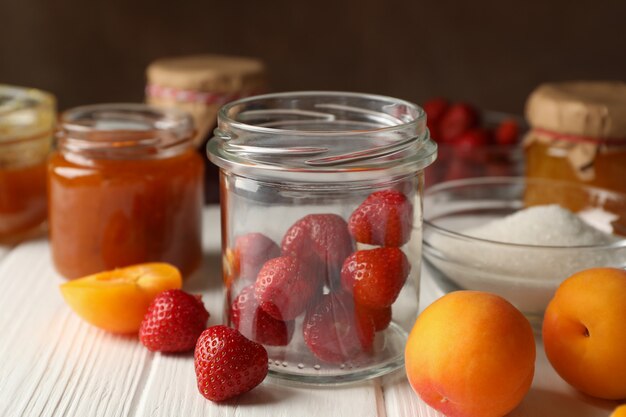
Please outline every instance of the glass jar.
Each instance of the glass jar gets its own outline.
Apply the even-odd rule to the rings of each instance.
[[[418,313],[419,280],[421,256],[423,169],[436,158],[436,144],[429,138],[423,110],[408,102],[388,97],[349,93],[319,92],[301,92],[264,95],[240,100],[224,106],[218,114],[218,127],[208,146],[209,158],[221,168],[222,239],[226,321],[250,338],[264,344],[269,354],[271,375],[311,383],[342,383],[378,376],[402,366],[405,341]]]
[[[0,85],[0,241],[8,243],[21,239],[41,228],[46,219],[47,213],[46,186],[46,162],[51,146],[53,129],[56,117],[54,97],[46,92],[28,88]]]
[[[526,104],[526,116],[531,127],[525,139],[526,176],[531,179],[544,179],[561,180],[626,193],[626,83],[597,81],[576,81],[544,84],[535,89],[529,97]],[[532,188],[527,193],[526,204],[545,204],[544,200],[551,198],[540,188]],[[570,210],[576,211],[584,207],[585,202],[572,197],[568,206]]]
[[[208,54],[160,58],[151,63],[147,69],[146,102],[151,105],[168,108],[173,107],[189,112],[192,116],[196,127],[195,144],[204,157],[204,147],[217,123],[216,117],[220,106],[236,99],[262,93],[267,91],[267,73],[264,63],[257,59],[245,57]],[[205,164],[205,203],[219,203],[219,169],[203,157]]]
[[[166,110],[139,104],[104,104],[74,108],[62,114],[58,136],[58,151],[52,155],[49,164],[49,224],[51,245],[54,264],[62,275],[71,279],[101,271],[143,262],[161,261],[171,263],[179,268],[186,278],[201,262],[201,232],[203,163],[193,146],[193,122],[188,114],[174,109]]]

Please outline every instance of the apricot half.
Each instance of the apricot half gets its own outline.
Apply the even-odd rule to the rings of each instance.
[[[592,268],[577,273],[568,278],[560,285],[546,310],[542,329],[545,352],[550,362],[559,375],[572,386],[589,395],[606,399],[626,399],[626,270],[611,268]]]
[[[447,294],[433,303],[420,314],[409,336],[405,351],[406,373],[412,388],[429,405],[449,417],[502,417],[518,405],[529,389],[534,375],[535,349],[534,336],[529,322],[517,309],[504,299],[496,295],[477,291],[458,291]]]
[[[115,333],[134,333],[138,331],[142,320],[151,302],[160,292],[170,289],[179,289],[182,285],[182,279],[179,270],[170,264],[162,263],[146,263],[94,274],[65,283],[60,286],[61,292],[68,305],[81,317],[88,322],[102,329]]]

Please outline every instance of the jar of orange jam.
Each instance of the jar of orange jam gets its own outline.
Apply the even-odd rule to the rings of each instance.
[[[533,91],[526,102],[526,116],[531,128],[524,142],[526,159],[526,175],[530,178],[545,178],[579,183],[626,193],[626,84],[621,82],[580,81],[543,84]],[[528,203],[541,204],[545,196],[541,189],[537,189],[532,194],[528,192]],[[578,201],[572,197],[568,208],[575,211],[581,208],[585,201]]]
[[[51,146],[53,130],[56,116],[54,97],[46,92],[34,89],[0,85],[0,241],[4,243],[12,243],[40,230],[47,217],[46,184],[46,162]]]
[[[104,104],[74,108],[62,114],[57,138],[58,150],[51,157],[48,171],[50,212],[49,217],[50,239],[54,264],[61,274],[70,279],[105,270],[143,262],[160,261],[172,263],[186,276],[199,265],[201,258],[201,234],[203,162],[193,146],[193,123],[189,114],[173,109],[159,109],[140,104]]]

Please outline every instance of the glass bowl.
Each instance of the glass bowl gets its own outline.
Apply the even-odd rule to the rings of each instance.
[[[544,311],[560,283],[575,272],[592,267],[626,267],[626,195],[602,189],[557,181],[528,179],[517,177],[485,177],[443,182],[425,191],[424,214],[423,254],[426,270],[440,289],[445,292],[463,289],[486,291],[502,295],[526,315],[536,329],[540,328]],[[465,233],[469,229],[476,228],[525,208],[545,204],[557,204],[570,210],[597,229],[615,235],[611,243],[581,246],[547,246],[509,243],[472,237]]]

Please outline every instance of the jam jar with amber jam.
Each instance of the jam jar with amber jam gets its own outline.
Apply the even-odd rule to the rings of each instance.
[[[70,279],[101,271],[138,263],[155,261],[168,262],[178,267],[185,277],[192,272],[201,262],[201,226],[203,191],[203,162],[193,146],[193,122],[187,113],[171,109],[159,109],[139,104],[105,104],[74,108],[62,114],[58,135],[58,149],[50,158],[48,170],[49,202],[49,227],[53,261],[59,273]]]
[[[11,243],[40,232],[47,216],[46,185],[46,162],[51,146],[55,117],[55,100],[53,96],[40,90],[4,85],[0,85],[0,242]]]

